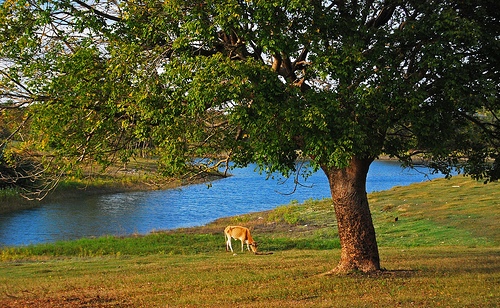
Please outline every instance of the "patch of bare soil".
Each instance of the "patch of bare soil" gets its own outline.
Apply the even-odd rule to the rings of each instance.
[[[23,307],[36,308],[49,308],[66,307],[70,308],[77,307],[94,307],[98,308],[111,307],[137,307],[130,300],[123,296],[119,290],[105,290],[100,287],[89,287],[81,289],[79,288],[56,292],[47,291],[47,293],[42,292],[41,294],[27,290],[16,294],[4,294],[0,300],[0,307],[5,308]]]
[[[319,276],[339,276],[343,277],[350,276],[356,277],[379,278],[409,278],[413,277],[420,272],[416,270],[391,270],[383,269],[375,271],[367,272],[358,271],[344,272],[338,272],[334,270],[319,274]]]
[[[83,295],[78,295],[70,296],[62,295],[58,297],[48,297],[33,299],[22,299],[12,296],[11,299],[6,299],[0,300],[0,307],[9,308],[26,307],[37,308],[78,307],[93,307],[97,308],[112,307],[135,307],[133,304],[125,299],[121,299],[98,295],[93,296]]]
[[[197,227],[181,228],[170,230],[156,231],[162,233],[172,233],[195,234],[222,234],[226,226],[233,225],[243,226],[249,228],[252,232],[252,234],[273,234],[275,235],[281,233],[293,234],[297,235],[303,232],[310,232],[325,226],[321,226],[312,224],[308,224],[307,228],[301,225],[292,225],[285,222],[281,222],[269,221],[268,217],[272,210],[268,211],[265,211],[237,216],[220,218],[206,225]]]

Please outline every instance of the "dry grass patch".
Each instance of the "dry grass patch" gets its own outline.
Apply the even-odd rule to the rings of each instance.
[[[203,255],[183,256],[152,255],[144,257],[70,259],[42,262],[2,263],[0,267],[0,306],[5,307],[31,306],[36,307],[143,307],[357,307],[438,307],[494,307],[500,299],[500,249],[480,248],[447,247],[406,250],[387,248],[381,250],[384,264],[391,264],[388,270],[374,275],[354,274],[346,276],[326,276],[320,275],[332,268],[339,256],[337,251],[290,250],[276,253],[270,256],[257,256],[247,253],[234,255],[222,252]]]

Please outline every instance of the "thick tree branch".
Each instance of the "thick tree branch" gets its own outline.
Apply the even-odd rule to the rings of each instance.
[[[74,0],[76,3],[92,12],[93,13],[97,15],[113,21],[119,22],[122,21],[122,18],[112,15],[106,13],[99,10],[98,10],[92,6],[82,1],[78,0]]]
[[[206,127],[209,128],[217,128],[228,124],[229,122],[228,120],[224,120],[226,121],[222,121],[217,123],[211,123],[207,121],[204,121]]]
[[[393,14],[396,8],[396,5],[392,4],[388,4],[390,5],[385,5],[380,11],[376,17],[369,20],[366,24],[367,27],[372,27],[377,28],[384,25],[389,21]]]
[[[273,58],[272,70],[275,72],[279,72],[280,69],[282,64],[282,59],[280,54],[279,53],[275,53],[273,57],[274,59]]]

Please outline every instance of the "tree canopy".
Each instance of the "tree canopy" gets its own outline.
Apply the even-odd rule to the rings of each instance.
[[[2,4],[0,15],[0,97],[2,113],[12,108],[24,109],[29,116],[30,132],[25,144],[70,164],[90,160],[107,164],[116,159],[129,160],[137,146],[147,143],[159,158],[161,170],[167,174],[185,173],[200,161],[193,158],[224,156],[239,165],[255,162],[266,172],[280,171],[286,177],[297,171],[296,162],[300,157],[310,160],[314,168],[324,170],[333,186],[337,170],[347,170],[356,161],[365,161],[367,173],[370,162],[382,155],[398,158],[410,167],[415,156],[428,161],[430,166],[449,175],[455,168],[478,179],[497,180],[500,176],[499,62],[500,26],[498,1],[377,0],[363,1],[232,0],[228,1],[195,0],[141,1],[7,1]]]
[[[270,171],[278,170],[288,175],[299,153],[320,165],[346,166],[351,156],[395,156],[407,162],[415,154],[424,155],[446,174],[454,166],[464,167],[465,172],[481,178],[498,179],[498,161],[492,166],[489,161],[498,159],[498,18],[496,1],[310,1],[146,1],[142,2],[8,1],[2,5],[2,72],[1,76],[2,102],[17,106],[30,106],[38,146],[81,160],[88,158],[104,162],[117,155],[126,160],[132,153],[131,146],[145,139],[159,149],[166,172],[180,172],[191,158],[216,153],[227,153],[236,162],[258,161]]]

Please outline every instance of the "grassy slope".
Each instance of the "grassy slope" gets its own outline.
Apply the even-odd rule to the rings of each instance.
[[[290,204],[271,211],[221,219],[203,227],[125,238],[108,237],[17,248],[6,248],[0,251],[0,306],[60,307],[139,307],[186,307],[217,306],[286,307],[404,307],[408,306],[427,307],[494,307],[500,304],[500,232],[497,227],[500,220],[500,183],[485,185],[458,176],[450,181],[442,179],[369,195],[383,264],[387,271],[371,276],[356,274],[341,277],[320,275],[333,267],[339,259],[339,249],[331,201],[309,201],[303,204]],[[268,256],[255,256],[249,253],[233,255],[225,252],[222,230],[226,224],[250,225],[261,250],[275,252]]]

